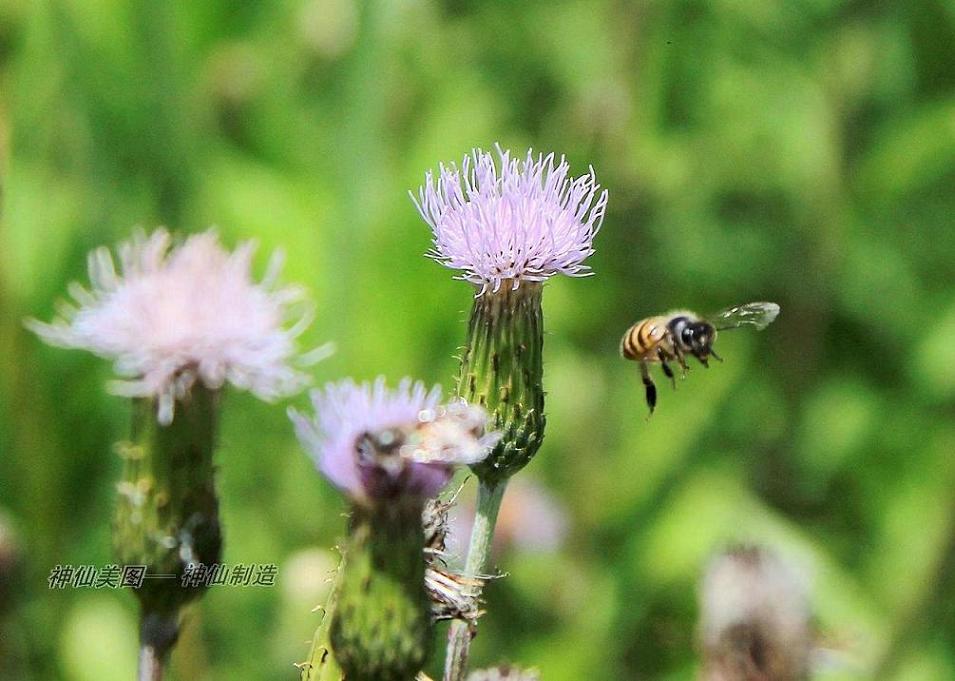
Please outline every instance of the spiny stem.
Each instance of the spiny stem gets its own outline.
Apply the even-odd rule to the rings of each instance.
[[[496,521],[507,482],[507,477],[493,482],[479,481],[476,512],[465,568],[465,575],[469,577],[477,577],[483,574],[488,563]],[[467,670],[471,633],[469,624],[460,620],[453,620],[449,632],[444,677],[444,681],[463,681]]]

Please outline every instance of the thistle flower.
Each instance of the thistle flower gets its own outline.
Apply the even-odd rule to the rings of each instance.
[[[555,154],[535,156],[530,149],[523,162],[511,157],[510,152],[496,145],[500,166],[499,171],[492,154],[477,149],[463,159],[460,170],[454,163],[440,165],[437,179],[429,170],[424,184],[412,198],[422,217],[433,229],[433,246],[428,255],[445,266],[462,272],[459,277],[481,287],[479,297],[489,289],[496,293],[506,281],[515,290],[522,281],[541,282],[558,273],[586,277],[591,269],[582,262],[593,253],[592,241],[602,222],[607,204],[607,191],[601,191],[592,168],[588,174],[575,178],[569,177],[569,165],[563,156],[555,163]]]
[[[447,483],[456,464],[474,464],[484,457],[497,438],[484,432],[488,414],[459,400],[441,406],[439,389],[426,390],[424,384],[406,379],[392,392],[381,377],[374,384],[345,381],[311,392],[316,415],[315,420],[290,409],[299,439],[324,475],[353,501],[349,531],[329,634],[333,653],[346,678],[356,681],[404,681],[415,676],[428,657],[433,641],[431,604],[426,589],[425,535],[421,524],[426,499],[437,494]]]
[[[427,255],[447,267],[461,271],[458,277],[478,287],[468,326],[467,342],[461,361],[456,393],[469,403],[484,406],[493,417],[493,429],[502,433],[499,442],[482,462],[472,466],[479,479],[477,510],[465,571],[470,578],[484,573],[498,511],[507,481],[533,458],[543,442],[544,426],[542,283],[556,274],[587,276],[591,269],[583,262],[594,252],[593,240],[602,223],[608,200],[607,192],[599,188],[593,168],[585,175],[572,179],[566,159],[529,152],[521,162],[497,144],[498,168],[492,154],[477,149],[463,159],[460,169],[454,164],[440,165],[437,175],[429,171],[413,202],[432,230],[433,244]],[[445,676],[448,681],[463,681],[471,633],[463,623],[454,622],[450,630]]]
[[[441,390],[437,385],[429,391],[422,383],[404,379],[394,391],[387,389],[384,378],[380,377],[374,383],[357,385],[351,380],[326,385],[324,391],[312,390],[311,397],[317,417],[313,419],[290,408],[289,413],[301,442],[320,470],[330,481],[356,501],[366,503],[400,494],[426,498],[435,496],[448,482],[455,466],[477,463],[485,457],[498,438],[497,434],[484,432],[487,416],[483,409],[455,400],[440,406]]]
[[[113,360],[121,379],[112,384],[113,391],[134,398],[131,438],[115,447],[124,462],[113,528],[114,551],[120,564],[144,566],[148,575],[163,574],[173,579],[148,580],[134,592],[140,604],[140,678],[161,679],[163,665],[179,634],[181,607],[202,595],[205,582],[193,580],[197,570],[220,562],[222,543],[213,461],[219,410],[220,390],[227,382],[267,400],[296,391],[308,381],[292,364],[303,359],[296,354],[294,340],[310,322],[311,313],[299,288],[275,286],[281,260],[274,255],[264,281],[256,284],[249,275],[254,244],[247,242],[231,253],[223,249],[214,230],[191,236],[174,248],[168,231],[160,229],[148,236],[140,231],[118,248],[120,273],[109,250],[100,247],[89,255],[90,291],[75,282],[69,289],[77,306],[63,304],[59,317],[50,324],[29,320],[26,325],[49,344],[84,349]]]
[[[765,679],[784,681],[803,681],[809,677],[809,665],[812,648],[811,615],[805,580],[792,566],[770,551],[754,546],[737,546],[718,555],[709,566],[702,582],[700,597],[700,631],[704,656],[704,668],[700,681],[754,681]]]
[[[276,287],[276,280],[282,263],[279,254],[272,256],[266,276],[259,284],[252,280],[250,270],[255,244],[246,241],[230,254],[221,245],[214,229],[187,237],[183,243],[173,248],[170,233],[160,228],[148,236],[140,231],[118,248],[120,272],[107,248],[99,248],[89,255],[90,291],[75,282],[69,289],[78,307],[66,303],[52,324],[29,320],[26,325],[46,342],[62,347],[84,349],[114,361],[116,372],[124,379],[112,382],[112,391],[130,397],[157,398],[159,423],[167,426],[173,419],[175,401],[184,399],[197,380],[210,390],[218,390],[227,382],[267,400],[297,392],[309,379],[292,365],[306,359],[296,355],[295,340],[311,321],[311,311],[299,287]]]

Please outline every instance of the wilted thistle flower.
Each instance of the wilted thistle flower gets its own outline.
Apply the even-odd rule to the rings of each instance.
[[[479,599],[484,580],[479,577],[467,577],[448,568],[446,548],[451,524],[449,514],[457,499],[460,489],[448,499],[432,499],[427,502],[423,515],[426,566],[425,585],[431,603],[432,617],[435,621],[454,619],[463,621],[474,627],[478,618],[481,614]]]
[[[392,392],[381,378],[373,384],[357,385],[349,380],[312,392],[316,419],[290,410],[300,441],[326,477],[353,501],[349,532],[330,630],[331,649],[346,678],[356,681],[403,681],[414,677],[426,660],[432,645],[432,611],[425,588],[425,539],[421,519],[426,500],[436,494],[448,483],[455,465],[477,463],[495,442],[497,436],[485,434],[486,411],[457,400],[440,406],[440,389],[426,390],[423,384],[406,379]]]
[[[250,269],[255,245],[247,241],[230,253],[222,247],[214,230],[187,237],[183,243],[173,248],[170,233],[160,228],[148,236],[140,231],[118,248],[120,272],[107,248],[99,248],[89,255],[90,291],[75,282],[69,289],[78,307],[64,303],[57,319],[51,324],[30,320],[26,325],[47,342],[61,347],[85,349],[115,362],[116,371],[123,379],[112,383],[113,392],[130,397],[157,398],[159,422],[166,426],[173,420],[175,400],[183,400],[197,380],[210,390],[218,390],[227,382],[267,400],[297,392],[309,379],[293,365],[302,360],[296,353],[295,340],[311,321],[311,311],[299,286],[276,287],[282,258],[277,254],[272,257],[266,276],[259,284],[252,280]]]
[[[811,612],[804,577],[777,555],[765,549],[753,546],[737,546],[718,555],[709,566],[702,582],[700,597],[700,632],[704,657],[704,665],[701,681],[804,681],[809,678],[809,664],[812,645]]]

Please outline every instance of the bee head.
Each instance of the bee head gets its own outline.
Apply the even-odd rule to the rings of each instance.
[[[681,341],[685,347],[705,365],[707,358],[712,354],[712,344],[715,339],[716,331],[712,324],[704,321],[686,323],[681,332]]]

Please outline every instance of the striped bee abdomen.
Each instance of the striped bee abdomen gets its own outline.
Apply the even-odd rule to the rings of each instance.
[[[621,353],[625,359],[652,361],[656,359],[656,352],[661,343],[668,339],[668,331],[665,317],[656,316],[639,321],[627,330],[621,342]],[[669,348],[664,349],[669,352]]]

